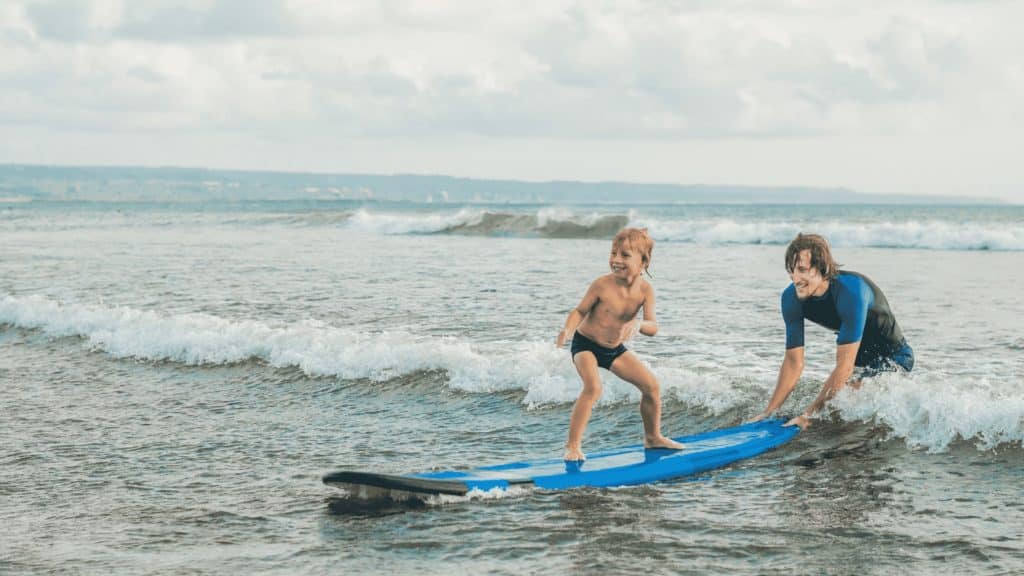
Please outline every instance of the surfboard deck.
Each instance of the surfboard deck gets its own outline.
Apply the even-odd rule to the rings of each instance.
[[[800,431],[797,426],[784,427],[781,418],[715,430],[674,439],[687,445],[685,450],[646,449],[640,444],[589,454],[586,460],[577,462],[554,459],[514,462],[465,470],[446,470],[394,475],[360,471],[342,470],[326,474],[322,479],[325,484],[341,487],[356,497],[367,498],[386,497],[396,499],[437,495],[465,495],[474,490],[506,489],[517,486],[557,490],[586,486],[603,487],[643,484],[685,476],[721,467],[736,461],[758,455],[791,440]]]

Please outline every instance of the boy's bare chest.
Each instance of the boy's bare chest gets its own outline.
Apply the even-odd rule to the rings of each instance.
[[[642,294],[630,295],[624,295],[620,292],[612,291],[607,291],[600,299],[595,310],[598,315],[605,318],[626,321],[632,319],[637,313],[643,303],[644,299]]]

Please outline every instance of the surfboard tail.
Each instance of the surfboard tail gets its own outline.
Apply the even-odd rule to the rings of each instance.
[[[364,499],[381,499],[404,500],[411,498],[421,498],[432,495],[449,495],[462,496],[468,494],[469,488],[464,482],[440,480],[427,480],[413,477],[344,470],[326,474],[323,478],[323,483],[344,489],[353,496]]]
[[[495,479],[473,478],[469,480],[454,480],[442,478],[432,478],[415,475],[394,475],[344,470],[330,473],[323,477],[323,483],[344,489],[354,497],[367,500],[386,499],[397,501],[412,499],[422,499],[432,496],[444,495],[455,496],[468,496],[473,490],[488,491],[494,489],[508,489],[514,486],[524,487],[533,486],[532,480],[523,478]]]

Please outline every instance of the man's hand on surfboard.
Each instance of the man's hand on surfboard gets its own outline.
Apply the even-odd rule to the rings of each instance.
[[[784,424],[784,426],[791,426],[795,425],[800,427],[804,431],[811,423],[810,417],[804,414],[801,414],[791,419]]]
[[[771,415],[768,411],[763,411],[748,419],[743,422],[743,424],[749,424],[753,423],[758,422],[767,418]]]

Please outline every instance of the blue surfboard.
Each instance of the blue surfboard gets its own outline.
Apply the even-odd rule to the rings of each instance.
[[[464,470],[435,471],[396,475],[344,470],[328,473],[322,478],[325,484],[341,487],[356,496],[366,498],[389,497],[420,497],[438,494],[465,495],[473,490],[505,489],[515,486],[558,490],[579,487],[605,487],[642,484],[685,476],[724,466],[738,460],[755,456],[787,442],[800,431],[797,426],[783,427],[783,420],[774,419],[675,438],[687,446],[685,450],[649,449],[636,445],[589,454],[586,460],[577,462],[558,459],[516,462]]]

